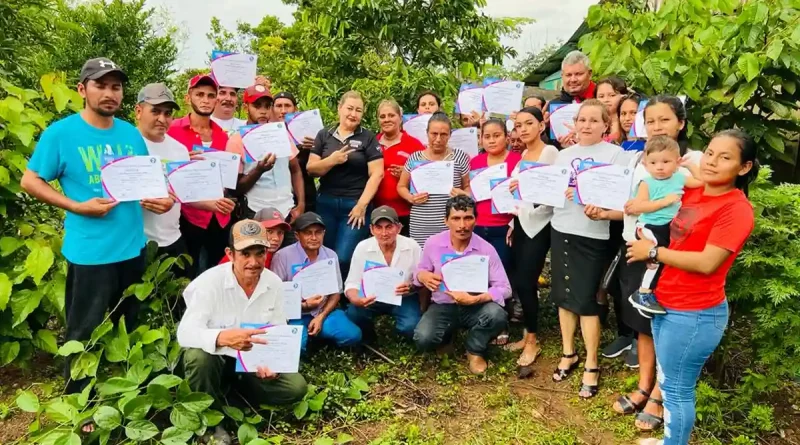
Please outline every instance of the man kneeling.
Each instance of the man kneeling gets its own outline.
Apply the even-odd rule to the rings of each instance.
[[[219,403],[230,389],[234,389],[253,406],[291,404],[302,399],[307,389],[306,380],[299,374],[275,374],[265,367],[259,367],[256,373],[235,374],[236,351],[248,351],[257,343],[264,344],[265,340],[256,336],[265,330],[238,328],[243,323],[256,323],[266,325],[285,325],[287,320],[283,308],[282,281],[264,266],[269,244],[265,229],[255,220],[243,220],[233,226],[226,252],[231,261],[211,268],[192,281],[184,292],[187,310],[180,323],[177,335],[178,342],[184,349],[184,363],[185,377],[193,391],[201,391],[210,394]]]

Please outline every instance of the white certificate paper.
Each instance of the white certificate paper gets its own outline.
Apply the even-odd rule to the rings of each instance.
[[[244,126],[239,129],[242,139],[247,163],[261,161],[269,154],[273,154],[278,158],[283,158],[290,157],[294,154],[293,149],[293,144],[286,128],[286,124],[282,122],[274,122],[265,124]]]
[[[443,255],[441,271],[443,279],[442,286],[444,291],[484,293],[488,291],[488,283],[489,257],[484,255]]]
[[[555,139],[568,135],[572,130],[569,128],[574,128],[575,122],[575,118],[580,108],[580,104],[576,103],[570,104],[551,104],[550,109],[550,120],[551,136]]]
[[[408,134],[417,139],[426,147],[428,144],[427,129],[428,123],[432,115],[430,114],[420,114],[416,115],[403,115],[403,128]]]
[[[228,53],[217,51],[212,52],[212,60],[210,65],[212,75],[220,86],[225,87],[242,88],[246,88],[254,85],[257,71],[257,56],[252,54],[232,53]]]
[[[410,186],[412,194],[423,193],[428,193],[432,195],[449,195],[453,187],[454,165],[454,161],[429,161],[422,162],[412,167],[410,174]]]
[[[131,201],[139,201],[143,199],[168,198],[168,192],[161,159],[157,156],[131,156],[115,158],[109,156],[104,159],[106,162],[101,169],[101,183],[104,196],[114,201],[122,202]]]
[[[301,314],[302,292],[300,283],[294,282],[283,282],[283,300],[284,312],[288,320],[294,320],[301,319]]]
[[[477,129],[473,127],[457,129],[452,130],[449,145],[452,147],[460,150],[467,154],[471,159],[479,154],[478,139],[478,134]]]
[[[272,372],[280,374],[287,373],[298,373],[303,327],[296,325],[279,325],[266,327],[250,324],[242,324],[241,327],[254,329],[265,328],[266,334],[256,336],[266,340],[266,344],[253,344],[253,348],[248,351],[236,351],[237,359],[236,372],[255,373],[258,367],[266,367]]]
[[[332,259],[320,259],[314,263],[292,266],[293,272],[292,282],[300,284],[302,297],[304,300],[317,295],[325,297],[332,294],[341,292],[338,276],[336,270],[338,264]]]
[[[240,162],[241,164],[241,156],[233,153],[200,147],[195,147],[195,151],[202,151],[202,157],[207,160],[215,160],[219,162],[222,183],[224,188],[231,189],[236,189],[238,181]]]
[[[559,166],[529,162],[521,162],[518,178],[518,194],[521,199],[526,202],[545,205],[560,208],[564,208],[565,198],[565,192],[569,186],[570,174],[569,169],[563,166]]]
[[[473,112],[481,113],[483,110],[483,100],[484,88],[479,85],[464,84],[460,88],[456,104],[456,113],[463,114],[469,114]]]
[[[624,205],[630,198],[633,176],[633,169],[625,166],[611,164],[581,163],[581,167],[577,174],[574,198],[577,203],[584,205],[590,204],[605,209],[624,211]]]
[[[363,273],[361,284],[361,294],[366,297],[376,297],[376,302],[381,302],[395,306],[401,306],[403,296],[396,294],[395,289],[400,285],[406,281],[405,273],[402,269],[380,265],[379,266],[367,267]]]
[[[520,110],[524,88],[524,84],[520,81],[508,80],[486,80],[484,84],[483,98],[484,104],[484,109],[490,113],[500,114],[506,116]]]
[[[644,117],[644,110],[648,102],[649,101],[645,99],[640,102],[636,113],[634,122],[629,132],[629,137],[647,139],[647,134],[646,127]]]
[[[320,130],[324,128],[320,113],[318,109],[287,114],[285,120],[289,134],[295,144],[301,144],[304,138],[308,137],[314,139]]]
[[[474,201],[478,202],[491,199],[492,195],[490,182],[494,179],[503,179],[507,177],[507,164],[505,162],[488,167],[470,171],[470,188]]]
[[[491,188],[491,194],[492,214],[509,214],[515,211],[520,202],[519,200],[515,199],[514,195],[510,192],[509,187],[511,182],[511,178],[507,178],[503,179],[494,179],[490,182]]]
[[[219,163],[215,160],[199,160],[186,162],[172,162],[167,164],[168,178],[170,188],[180,203],[186,203],[222,199],[224,195]]]

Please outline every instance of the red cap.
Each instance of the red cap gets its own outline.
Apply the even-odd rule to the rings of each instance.
[[[246,103],[251,104],[255,102],[259,99],[265,97],[272,99],[273,97],[270,91],[266,86],[258,84],[248,87],[245,91],[243,97],[243,102]]]
[[[279,227],[286,231],[291,231],[291,226],[287,223],[286,223],[284,218],[280,211],[272,207],[267,207],[259,211],[254,215],[253,219],[260,222],[263,228],[274,228]]]
[[[195,88],[197,85],[204,84],[212,86],[215,88],[219,87],[217,82],[211,75],[207,74],[198,74],[191,78],[189,82],[189,89]]]

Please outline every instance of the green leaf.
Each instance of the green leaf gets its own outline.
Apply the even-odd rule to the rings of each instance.
[[[237,435],[240,444],[247,444],[258,437],[258,433],[256,429],[252,425],[245,423],[240,426],[238,430]]]
[[[73,380],[79,380],[88,377],[92,377],[96,376],[97,367],[99,366],[99,353],[87,352],[81,352],[77,357],[72,360],[70,370],[70,375]]]
[[[123,415],[130,420],[137,420],[145,418],[152,406],[152,398],[148,395],[141,395],[143,396],[138,396],[128,401],[125,404],[122,409]]]
[[[19,342],[13,341],[3,341],[0,345],[0,366],[4,366],[12,362],[18,355],[20,351],[20,346]]]
[[[29,253],[25,261],[25,270],[32,278],[37,285],[39,285],[44,275],[46,274],[53,264],[55,259],[54,254],[51,248],[46,246],[39,246]]]
[[[163,374],[154,378],[148,385],[159,385],[164,387],[168,389],[174,387],[178,385],[183,381],[180,377],[170,374]]]
[[[78,413],[75,407],[61,399],[55,399],[45,404],[45,414],[52,420],[59,423],[71,423],[77,417]]]
[[[741,108],[751,98],[758,87],[757,80],[754,79],[748,83],[739,87],[737,91],[734,96],[734,104],[737,108]]]
[[[126,374],[126,379],[140,384],[144,383],[152,371],[152,367],[147,361],[143,360],[143,361],[138,362],[131,367]]]
[[[113,407],[105,405],[98,408],[93,417],[96,424],[98,427],[108,430],[113,430],[121,425],[121,415],[119,411]]]
[[[239,408],[231,406],[224,406],[223,411],[227,416],[234,420],[241,423],[244,419],[244,414]]]
[[[764,105],[769,109],[773,111],[780,117],[785,118],[789,118],[791,115],[791,111],[788,107],[781,103],[770,99],[764,100]]]
[[[59,113],[63,111],[68,103],[70,98],[69,89],[65,85],[59,84],[55,84],[52,90],[52,98],[54,102],[56,109]]]
[[[790,38],[795,44],[796,45],[800,46],[800,27],[796,26],[795,26]]]
[[[15,238],[9,237],[4,237],[0,239],[0,256],[5,257],[9,255],[25,244]]]
[[[97,342],[113,329],[113,322],[108,319],[94,329],[91,335],[90,342],[93,344]]]
[[[362,395],[360,391],[356,388],[352,387],[349,387],[345,395],[345,398],[355,400],[360,400],[362,399]]]
[[[179,398],[180,405],[182,405],[188,410],[196,413],[200,413],[210,407],[214,402],[214,398],[205,393],[199,392],[194,392],[185,397]]]
[[[147,420],[137,420],[129,423],[125,426],[125,433],[128,438],[135,441],[145,441],[157,435],[159,431],[157,427],[151,422]]]
[[[58,350],[57,341],[56,336],[54,332],[46,329],[39,329],[36,333],[33,339],[33,343],[35,347],[46,352],[53,354],[57,354]]]
[[[782,39],[776,39],[771,42],[767,48],[766,53],[767,57],[768,57],[774,61],[778,61],[780,57],[784,47],[784,43]]]
[[[351,383],[352,386],[362,392],[366,392],[369,391],[369,386],[363,378],[359,377],[352,380]]]
[[[53,73],[49,73],[44,75],[40,79],[40,84],[44,93],[47,98],[50,98],[52,94],[52,89],[56,76],[57,75]]]
[[[118,394],[135,390],[138,388],[138,383],[119,377],[112,377],[105,382],[98,385],[98,390],[99,394],[104,396]]]
[[[145,283],[139,283],[134,285],[134,295],[138,300],[143,301],[153,292],[154,288],[154,284],[150,282]]]
[[[783,153],[785,150],[785,146],[784,139],[777,134],[775,134],[769,131],[764,134],[764,138],[770,147],[772,147],[776,152]]]
[[[30,290],[26,289],[15,293],[14,293],[11,298],[10,304],[13,316],[12,323],[12,328],[24,322],[27,318],[39,305],[43,296],[42,292],[38,290]]]
[[[205,424],[210,427],[213,427],[219,424],[224,418],[224,414],[216,410],[209,409],[202,413],[205,420]]]
[[[191,431],[186,431],[179,429],[176,427],[169,427],[163,431],[160,441],[163,445],[181,445],[185,444],[192,438],[193,434]]]
[[[6,308],[10,297],[12,292],[12,288],[13,284],[9,278],[5,273],[0,273],[0,311],[4,311]]]
[[[147,387],[147,394],[151,396],[153,403],[153,407],[156,409],[164,409],[168,407],[172,404],[172,396],[169,390],[163,386],[156,384],[149,383]]]
[[[85,351],[84,346],[80,341],[74,340],[70,340],[58,349],[58,356],[68,356],[72,354]]]
[[[354,441],[354,437],[346,433],[341,433],[337,436],[336,440],[336,444],[345,444]]]
[[[150,344],[164,337],[161,331],[153,329],[146,332],[142,337],[141,343],[145,345]]]
[[[335,445],[335,440],[329,437],[325,436],[323,437],[317,438],[313,443],[313,445]]]
[[[296,418],[296,419],[300,420],[307,414],[309,407],[308,402],[304,400],[299,402],[294,406],[293,412]]]
[[[19,408],[23,411],[31,413],[35,413],[39,411],[40,405],[38,397],[30,391],[22,391],[16,398],[16,403]]]
[[[182,405],[178,403],[174,408],[170,414],[170,422],[176,427],[186,431],[194,431],[202,427],[202,422],[197,414],[187,409]]]

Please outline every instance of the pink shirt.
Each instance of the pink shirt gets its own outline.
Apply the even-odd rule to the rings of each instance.
[[[478,214],[477,221],[477,225],[486,227],[507,226],[513,218],[513,215],[507,214],[493,214],[491,200],[486,200],[477,203],[477,210]],[[505,160],[507,168],[507,175],[510,177],[515,167],[522,159],[520,153],[507,151]],[[488,152],[482,152],[470,160],[470,169],[474,170],[488,167]]]

